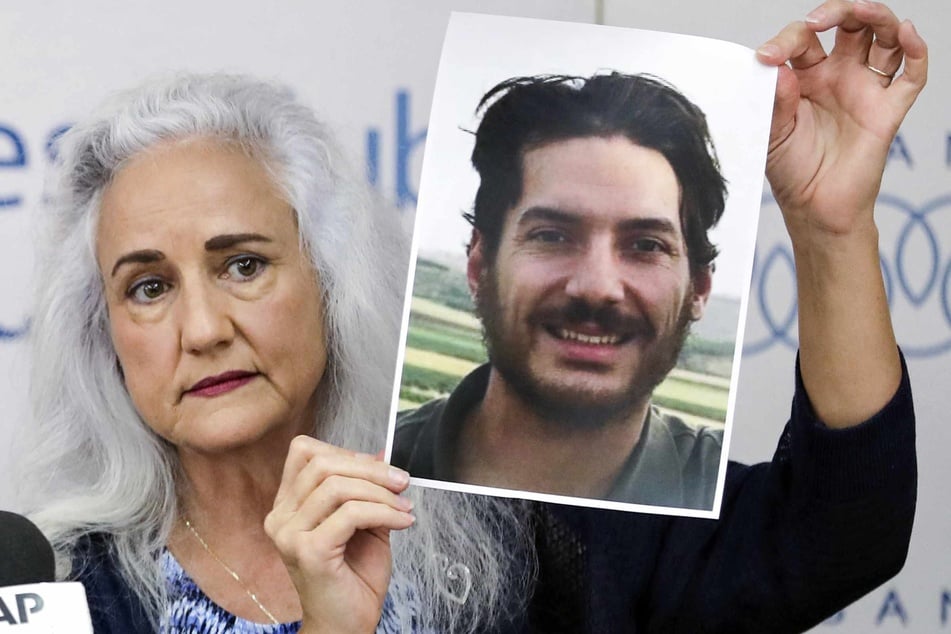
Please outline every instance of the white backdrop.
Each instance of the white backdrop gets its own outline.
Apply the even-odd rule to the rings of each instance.
[[[412,213],[439,50],[450,9],[591,22],[600,14],[596,0],[358,0],[336,3],[296,0],[279,3],[236,1],[224,14],[209,0],[168,0],[161,2],[87,0],[6,3],[0,10],[0,192],[0,433],[0,473],[0,507],[12,506],[9,437],[27,419],[24,331],[28,323],[27,301],[30,278],[29,218],[39,202],[49,136],[93,107],[107,92],[129,86],[150,74],[176,69],[246,71],[287,81],[331,123],[355,162],[368,162],[368,176],[407,216]],[[919,422],[919,507],[908,564],[899,576],[818,628],[817,632],[951,632],[951,505],[944,487],[951,470],[946,461],[951,440],[947,403],[951,372],[951,180],[951,40],[945,35],[951,28],[947,0],[893,0],[895,12],[912,18],[931,47],[931,80],[894,144],[878,208],[882,227],[881,253],[899,338],[910,364]],[[761,222],[730,458],[746,461],[768,459],[788,412],[796,336],[790,253],[777,209],[766,196]],[[761,0],[669,0],[654,3],[603,0],[604,23],[717,37],[755,47],[792,19],[801,18],[818,0],[800,0],[766,3]]]

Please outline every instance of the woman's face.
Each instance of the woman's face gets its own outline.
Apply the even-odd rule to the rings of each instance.
[[[97,234],[97,259],[104,284],[112,337],[130,395],[141,416],[153,430],[180,448],[211,453],[248,446],[268,438],[279,442],[313,426],[319,384],[327,362],[322,304],[315,272],[300,248],[296,220],[290,206],[282,200],[262,166],[239,150],[209,139],[163,144],[137,156],[124,166],[104,192]]]

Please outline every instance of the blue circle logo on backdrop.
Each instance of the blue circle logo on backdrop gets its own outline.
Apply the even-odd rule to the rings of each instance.
[[[899,341],[905,354],[910,357],[934,357],[951,350],[951,259],[948,252],[951,240],[951,224],[944,220],[942,212],[951,212],[951,194],[940,196],[918,206],[896,195],[881,194],[877,200],[876,217],[881,230],[880,251],[881,270]],[[795,285],[795,266],[788,240],[763,247],[759,244],[754,260],[744,353],[754,355],[778,345],[793,349],[798,348]],[[775,201],[767,194],[763,200],[764,214],[769,206],[777,207]]]

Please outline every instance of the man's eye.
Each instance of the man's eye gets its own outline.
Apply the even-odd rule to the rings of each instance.
[[[639,238],[631,242],[629,247],[630,251],[638,253],[645,253],[666,252],[667,250],[665,243],[653,238]]]
[[[255,278],[265,269],[266,263],[260,258],[253,256],[239,256],[231,260],[228,264],[226,269],[228,278],[238,281],[247,281]]]
[[[127,294],[133,301],[143,304],[149,304],[159,299],[168,289],[168,284],[160,279],[146,279],[135,284],[128,290]]]
[[[543,229],[534,231],[528,235],[529,240],[549,244],[558,244],[568,242],[568,236],[561,231],[550,229]]]

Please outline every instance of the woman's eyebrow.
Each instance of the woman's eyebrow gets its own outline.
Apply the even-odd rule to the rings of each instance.
[[[239,234],[225,234],[212,237],[205,242],[204,247],[207,251],[217,251],[226,249],[245,242],[260,242],[271,243],[272,239],[258,233],[241,233]],[[130,263],[150,263],[165,260],[165,254],[158,250],[151,250],[146,249],[131,252],[120,257],[116,262],[111,273],[112,278],[122,265]]]
[[[239,234],[225,234],[212,237],[205,242],[204,247],[207,251],[215,251],[227,249],[239,244],[247,242],[263,242],[268,243],[272,242],[271,238],[255,233],[241,233]]]
[[[110,276],[114,277],[121,266],[128,263],[150,263],[160,261],[165,259],[165,255],[161,251],[155,250],[138,250],[126,254],[117,259]]]

